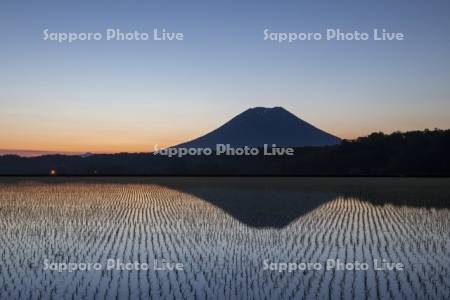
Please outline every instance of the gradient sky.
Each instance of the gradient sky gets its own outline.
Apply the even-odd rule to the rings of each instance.
[[[2,0],[0,4],[0,149],[10,149],[94,152],[151,151],[154,144],[167,146],[191,139],[212,130],[249,107],[262,106],[283,106],[301,118],[324,130],[343,138],[354,138],[375,131],[411,130],[429,128],[450,128],[450,1],[391,1],[167,1],[38,1]],[[371,31],[374,27],[405,33],[407,40],[394,42],[356,41],[352,42],[316,41],[279,44],[262,40],[265,27],[278,32],[323,31],[327,28],[340,28],[347,31]],[[44,28],[58,32],[103,32],[107,28],[148,31],[158,28],[183,32],[186,40],[179,42],[131,41],[122,42],[98,41],[59,44],[42,40]]]

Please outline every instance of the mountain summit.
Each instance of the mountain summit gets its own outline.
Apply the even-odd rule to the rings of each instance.
[[[175,146],[175,147],[198,148],[196,147],[207,148],[205,147],[214,148],[218,144],[230,144],[231,147],[260,147],[266,144],[275,144],[280,147],[295,147],[333,145],[341,143],[339,138],[319,129],[308,123],[281,107],[267,108],[261,107],[257,107],[246,110],[215,130],[205,135],[191,141]]]

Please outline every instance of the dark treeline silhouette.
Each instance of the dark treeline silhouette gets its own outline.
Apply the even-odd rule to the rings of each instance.
[[[344,139],[341,144],[333,146],[295,148],[295,156],[228,156],[224,155],[169,157],[144,153],[133,154],[129,153],[93,155],[89,157],[57,155],[49,155],[31,158],[26,158],[13,155],[0,156],[0,175],[49,175],[53,169],[56,175],[237,175],[253,175],[342,176],[450,176],[450,130],[435,130],[396,132],[388,135],[381,133],[373,133],[368,136],[349,141]]]

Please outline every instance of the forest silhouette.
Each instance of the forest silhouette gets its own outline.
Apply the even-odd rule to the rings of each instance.
[[[50,155],[28,158],[15,155],[0,156],[0,175],[37,175],[122,176],[159,176],[163,175],[196,176],[331,176],[450,176],[450,130],[431,130],[403,132],[395,132],[391,134],[375,133],[353,140],[343,140],[339,145],[329,146],[295,148],[295,155],[291,156],[226,156],[221,155],[170,157],[143,153],[98,154],[85,157],[72,155]]]

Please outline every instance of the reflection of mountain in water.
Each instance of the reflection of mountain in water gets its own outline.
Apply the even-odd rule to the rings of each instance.
[[[230,215],[246,225],[254,227],[269,227],[280,228],[288,225],[299,217],[313,210],[322,204],[334,199],[336,195],[318,192],[310,193],[299,191],[292,191],[272,190],[268,191],[223,187],[220,188],[188,187],[179,191],[188,193],[220,208],[226,213]]]
[[[61,178],[36,178],[32,180],[51,184],[80,182],[87,185],[103,183],[114,184],[155,184],[192,195],[221,209],[228,214],[246,225],[258,228],[270,227],[275,228],[285,227],[297,219],[322,205],[339,197],[354,198],[377,205],[390,205],[426,208],[450,208],[450,178],[314,178],[274,177],[160,177],[145,178],[135,177],[127,178],[123,177],[109,178]],[[2,184],[13,183],[25,180],[22,178],[2,178]]]
[[[450,208],[450,179],[429,179],[411,178],[407,179],[349,178],[160,178],[152,181],[161,185],[195,196],[220,208],[225,212],[248,226],[257,227],[269,227],[280,228],[288,225],[295,220],[322,205],[339,197],[357,198],[362,201],[367,201],[375,205],[383,205],[390,204],[400,206],[407,206],[429,208]]]

